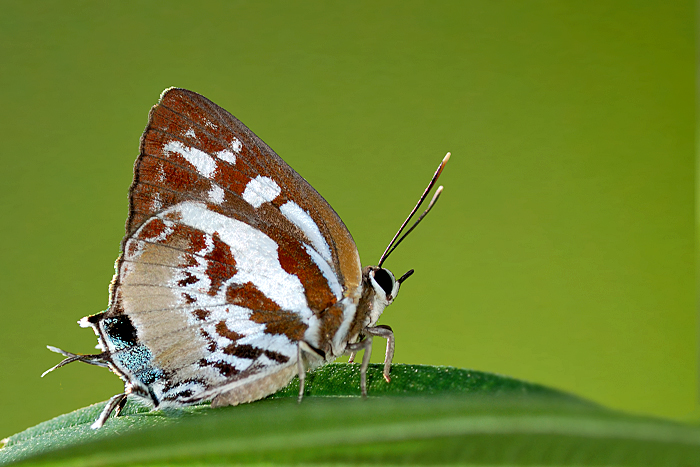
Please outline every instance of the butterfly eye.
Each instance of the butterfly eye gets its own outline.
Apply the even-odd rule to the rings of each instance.
[[[379,268],[374,271],[374,279],[376,282],[382,289],[385,293],[388,298],[390,296],[394,288],[395,280],[392,274],[387,270],[383,268]]]

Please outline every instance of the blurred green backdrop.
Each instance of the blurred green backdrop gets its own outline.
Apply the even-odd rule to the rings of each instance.
[[[560,388],[625,411],[688,419],[697,415],[697,326],[694,277],[694,1],[435,1],[396,1],[49,2],[3,1],[0,19],[0,130],[2,134],[0,325],[0,435],[4,436],[59,414],[108,398],[123,388],[118,378],[104,369],[74,364],[41,380],[40,373],[60,360],[43,346],[50,344],[77,352],[90,352],[96,343],[92,332],[77,327],[77,319],[104,309],[127,210],[127,193],[146,115],[164,88],[175,85],[200,92],[239,117],[324,195],[353,232],[364,263],[373,265],[447,150],[454,155],[443,176],[444,196],[434,212],[386,264],[397,273],[417,269],[381,322],[392,325],[397,335],[396,362],[452,365],[506,374]],[[378,345],[373,360],[380,361],[383,353]]]

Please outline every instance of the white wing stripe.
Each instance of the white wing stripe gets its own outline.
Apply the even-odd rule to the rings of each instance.
[[[321,272],[326,279],[329,287],[338,300],[341,300],[343,292],[336,275],[330,266],[311,246],[304,244],[304,248],[314,262],[319,268]]]
[[[265,202],[270,202],[276,198],[281,192],[281,188],[271,178],[258,175],[256,178],[250,180],[246,185],[245,189],[242,195],[243,199],[256,209]]]
[[[289,201],[280,206],[280,210],[285,217],[302,231],[311,242],[314,248],[328,264],[332,264],[332,259],[330,249],[318,227],[309,214],[293,201]]]
[[[225,192],[224,192],[223,188],[216,184],[212,183],[211,189],[208,194],[210,201],[218,205],[222,204],[224,200],[225,196]]]
[[[164,151],[179,154],[195,167],[196,170],[203,176],[210,179],[217,167],[217,165],[214,159],[208,154],[198,149],[189,147],[178,141],[169,141],[164,147]]]
[[[236,261],[237,272],[230,281],[241,285],[250,282],[267,297],[284,309],[297,312],[306,322],[313,314],[307,305],[303,286],[297,276],[287,273],[280,264],[277,250],[278,244],[260,231],[242,222],[209,210],[202,204],[187,200],[162,213],[158,217],[165,217],[169,211],[179,215],[183,224],[203,231],[212,236],[216,233],[229,246]]]
[[[236,156],[229,150],[225,149],[216,153],[215,154],[217,157],[233,165],[236,161]]]

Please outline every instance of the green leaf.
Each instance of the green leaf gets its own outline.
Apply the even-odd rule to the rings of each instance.
[[[100,431],[88,428],[104,407],[104,402],[55,418],[11,437],[0,451],[0,464],[22,460],[39,465],[207,465],[259,463],[409,464],[548,465],[696,465],[700,460],[700,429],[675,423],[620,414],[555,390],[497,375],[446,367],[393,365],[390,385],[383,381],[380,365],[372,365],[368,373],[369,399],[359,398],[359,365],[332,364],[309,373],[305,400],[297,405],[298,380],[265,401],[213,410],[205,404],[176,410],[151,411],[130,401],[120,418],[110,418]]]

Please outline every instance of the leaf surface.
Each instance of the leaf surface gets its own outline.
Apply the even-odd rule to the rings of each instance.
[[[204,465],[276,463],[359,464],[568,465],[695,465],[700,463],[700,429],[676,423],[620,414],[559,391],[497,375],[447,367],[393,365],[390,385],[383,381],[380,365],[371,365],[368,375],[368,400],[359,397],[359,365],[331,364],[308,374],[306,396],[302,403],[297,405],[298,380],[266,400],[234,407],[212,409],[206,404],[169,411],[151,411],[130,401],[120,418],[111,418],[100,431],[89,428],[104,406],[103,402],[57,417],[11,437],[0,451],[0,464],[21,461],[32,464],[57,466],[110,465]]]

